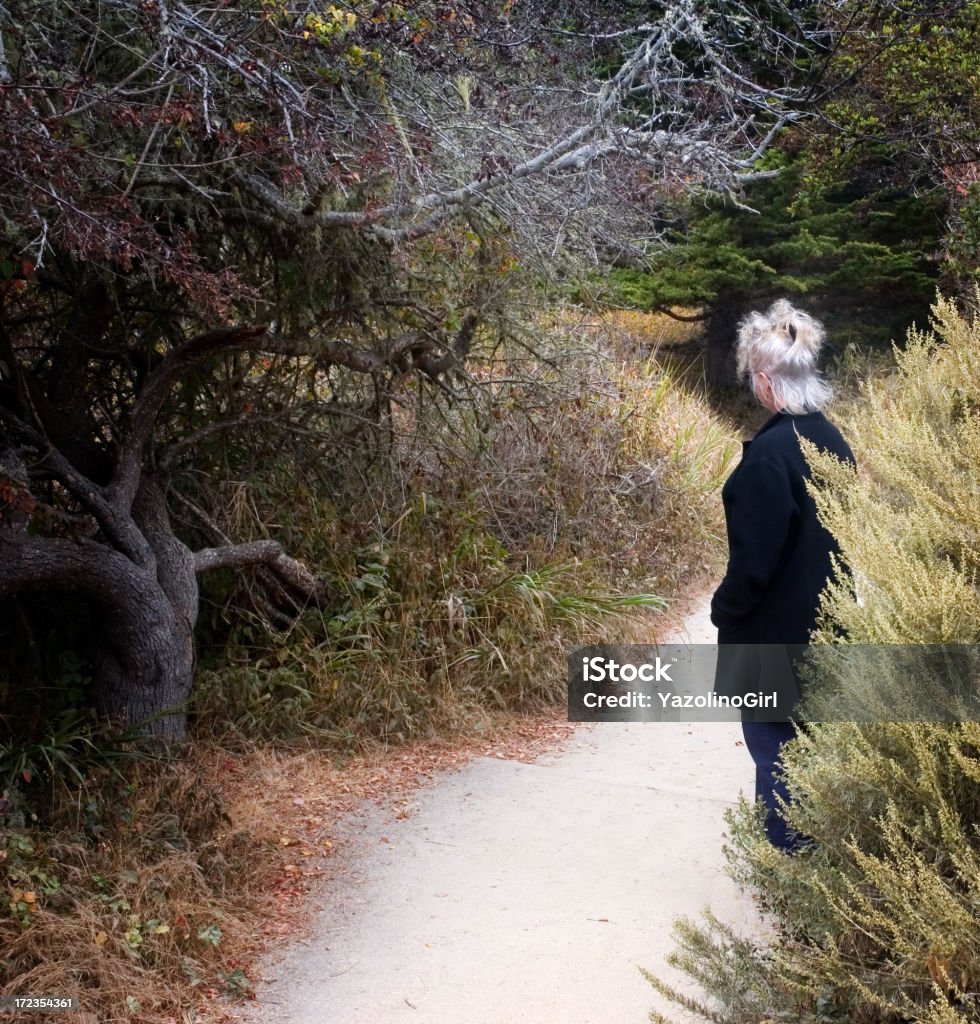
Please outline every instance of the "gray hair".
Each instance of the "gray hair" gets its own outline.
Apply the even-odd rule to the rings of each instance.
[[[737,337],[737,367],[739,376],[749,376],[753,392],[758,397],[755,374],[763,371],[771,381],[773,396],[782,409],[791,414],[801,414],[821,409],[831,397],[831,390],[816,371],[817,356],[824,339],[824,330],[819,322],[783,298],[772,304],[766,313],[752,312],[740,322]]]

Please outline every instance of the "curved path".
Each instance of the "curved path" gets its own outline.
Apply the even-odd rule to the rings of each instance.
[[[308,943],[292,946],[279,963],[268,961],[249,1017],[274,1024],[617,1024],[644,1021],[658,997],[636,968],[641,965],[673,983],[681,979],[664,964],[672,945],[671,923],[679,915],[697,916],[708,903],[721,920],[751,930],[756,919],[751,902],[722,871],[723,810],[736,802],[740,789],[751,795],[752,766],[736,723],[607,723],[580,726],[562,749],[531,764],[481,757],[415,795],[416,813],[401,821],[373,807],[346,822],[347,840],[357,845],[347,878],[334,879],[317,912]],[[714,642],[715,635],[702,606],[670,642]]]

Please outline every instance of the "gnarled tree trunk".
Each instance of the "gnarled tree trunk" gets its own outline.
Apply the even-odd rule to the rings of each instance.
[[[97,711],[126,727],[144,723],[141,733],[165,740],[182,740],[186,733],[186,705],[193,681],[194,655],[192,624],[176,610],[158,581],[137,569],[126,582],[127,601],[112,609],[107,609],[106,636],[96,658],[95,694]]]
[[[18,371],[14,387],[0,388],[0,558],[0,602],[19,593],[73,593],[90,602],[105,628],[93,639],[97,710],[128,726],[143,724],[142,733],[165,740],[181,740],[186,733],[186,704],[191,692],[194,664],[194,632],[199,602],[198,574],[217,568],[262,566],[296,611],[321,595],[321,585],[304,566],[287,556],[276,541],[265,540],[236,544],[214,529],[219,546],[193,552],[173,533],[163,484],[156,474],[165,457],[155,464],[145,457],[161,410],[180,377],[217,354],[245,347],[275,347],[262,326],[217,329],[198,336],[171,351],[146,377],[132,406],[117,425],[113,448],[64,443],[65,451],[55,438],[72,438],[72,430],[57,432],[48,421],[58,412],[32,399],[37,387],[33,375],[16,363],[16,353],[0,332],[0,352]],[[56,482],[54,502],[41,502],[31,488],[32,477]],[[51,536],[30,531],[32,516],[39,506],[55,525]],[[367,354],[360,354],[363,370],[377,367]],[[87,437],[86,429],[76,424],[77,436]]]
[[[124,725],[134,725],[153,715],[143,732],[169,741],[184,738],[185,714],[180,706],[189,696],[193,670],[192,622],[178,614],[152,569],[143,568],[99,543],[30,536],[25,532],[15,537],[9,530],[0,530],[0,562],[5,570],[0,576],[0,600],[17,593],[73,592],[89,600],[105,622],[102,635],[96,638],[96,698],[99,711]]]
[[[115,615],[115,628],[99,658],[96,695],[100,712],[129,724],[147,720],[147,733],[169,740],[183,739],[185,731],[185,705],[191,693],[194,663],[193,630],[197,620],[199,591],[192,552],[175,536],[169,518],[164,493],[155,479],[142,477],[133,506],[133,517],[155,558],[155,571],[138,570],[132,579],[129,599]]]

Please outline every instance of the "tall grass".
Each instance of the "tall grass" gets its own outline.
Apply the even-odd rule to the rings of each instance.
[[[567,649],[573,644],[623,638],[638,611],[663,608],[667,600],[718,570],[722,531],[719,489],[737,448],[730,428],[715,416],[698,390],[648,355],[632,360],[614,353],[649,352],[648,339],[599,320],[584,329],[565,316],[536,357],[474,367],[469,401],[433,407],[427,417],[399,415],[390,459],[369,500],[302,529],[301,521],[290,526],[308,563],[320,566],[337,596],[328,616],[307,618],[269,645],[241,631],[225,661],[200,673],[196,702],[199,723],[223,723],[243,737],[287,738],[306,735],[344,744],[399,741],[451,727],[478,726],[491,711],[564,699]],[[296,486],[288,473],[265,482],[268,488]],[[239,510],[255,506],[247,495],[235,504]]]

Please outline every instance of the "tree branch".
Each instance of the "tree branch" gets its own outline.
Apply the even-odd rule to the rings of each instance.
[[[692,315],[678,314],[668,307],[659,305],[651,307],[651,311],[660,313],[680,322],[689,323],[694,323],[706,321],[710,316],[710,312]]]
[[[156,418],[176,382],[192,368],[211,356],[228,351],[253,351],[315,359],[318,363],[343,366],[360,373],[378,374],[395,365],[404,354],[417,350],[431,351],[432,343],[415,332],[408,332],[395,342],[373,349],[361,349],[350,342],[315,338],[269,336],[264,325],[217,329],[195,337],[166,356],[150,375],[131,412],[119,443],[114,473],[105,494],[114,511],[128,514],[139,485],[143,451],[152,434]]]
[[[324,431],[309,429],[287,419],[283,414],[269,415],[259,415],[249,412],[230,419],[217,421],[181,437],[161,450],[157,455],[155,464],[160,470],[171,471],[180,455],[212,436],[228,431],[240,431],[264,425],[270,426],[290,435],[322,440]],[[359,414],[358,408],[341,408],[318,404],[317,413],[349,421],[353,420],[367,427],[378,426],[373,420]]]
[[[132,579],[132,574],[141,572],[125,554],[106,548],[104,544],[37,536],[28,536],[7,542],[0,533],[0,564],[4,565],[0,577],[0,601],[24,591],[56,591],[84,593],[113,607],[124,607],[131,598],[125,592],[125,581]]]
[[[119,514],[103,488],[79,472],[59,450],[55,447],[38,431],[0,406],[0,420],[10,425],[39,456],[41,468],[65,487],[96,521],[109,542],[121,553],[143,569],[154,565],[154,557],[148,544],[128,514]]]
[[[112,505],[127,512],[131,509],[139,483],[142,454],[146,444],[152,434],[156,419],[174,384],[193,367],[208,357],[264,335],[266,331],[265,325],[217,329],[195,337],[166,356],[150,375],[131,411],[119,442],[117,458],[107,494]]]
[[[280,544],[273,540],[264,540],[202,549],[193,554],[193,564],[196,574],[223,568],[244,568],[261,565],[271,569],[279,579],[309,599],[316,599],[324,593],[324,587],[303,564],[285,554]]]
[[[451,209],[481,201],[490,193],[502,187],[545,172],[563,170],[571,166],[580,167],[590,148],[586,144],[607,122],[640,74],[679,37],[689,22],[688,15],[676,10],[673,22],[665,27],[658,27],[633,51],[613,78],[604,84],[597,96],[593,116],[586,124],[550,144],[531,157],[515,165],[488,175],[479,175],[458,188],[431,192],[403,203],[393,204],[370,211],[302,211],[285,200],[271,183],[255,175],[236,170],[231,176],[241,187],[292,226],[312,228],[317,225],[336,227],[374,227],[374,233],[390,242],[414,238],[437,228]],[[427,215],[414,224],[393,228],[386,225],[418,215]],[[593,157],[606,151],[600,143],[595,145]],[[661,142],[670,137],[666,133],[654,133]]]

